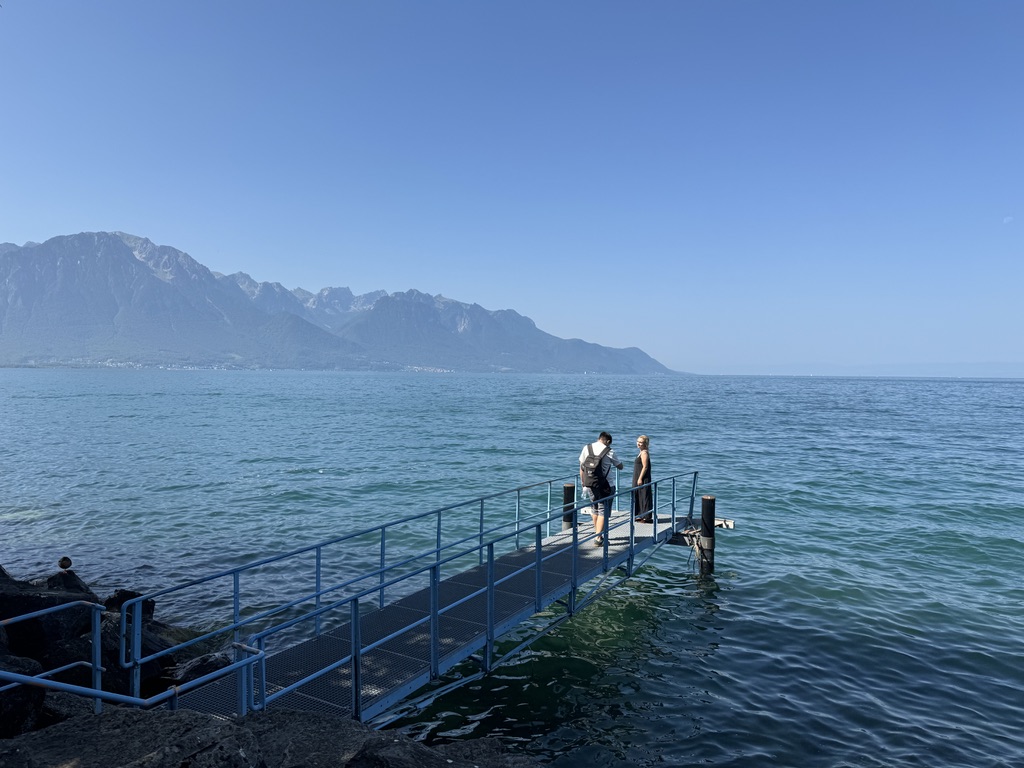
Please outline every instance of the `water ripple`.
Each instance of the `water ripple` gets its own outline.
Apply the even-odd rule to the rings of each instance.
[[[1024,755],[1021,657],[1024,630],[1024,382],[724,377],[602,377],[611,392],[596,423],[581,414],[578,376],[419,376],[310,373],[42,371],[1,370],[0,375],[0,563],[20,579],[50,575],[60,554],[72,554],[78,572],[101,593],[120,587],[148,590],[529,481],[571,473],[580,445],[607,428],[625,460],[634,434],[650,434],[655,473],[700,470],[699,492],[718,496],[718,515],[736,518],[738,527],[721,535],[714,579],[696,577],[688,551],[667,547],[623,587],[590,606],[501,669],[412,713],[397,726],[428,742],[489,734],[562,766],[693,765],[752,767],[1016,766]],[[248,611],[262,610],[309,589],[309,568],[270,563],[245,587]],[[157,617],[212,627],[231,613],[227,592],[215,585],[189,599],[160,601]],[[325,555],[326,583],[340,584],[374,561],[373,547],[365,544]],[[425,535],[413,524],[396,533],[396,544],[416,550]]]

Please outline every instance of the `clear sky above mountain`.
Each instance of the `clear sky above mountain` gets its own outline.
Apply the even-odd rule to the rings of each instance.
[[[671,368],[701,373],[817,373],[1024,376],[1024,7],[1020,0],[732,0],[501,2],[351,2],[2,0],[0,18],[0,240],[19,244],[82,231],[121,230],[184,250],[211,269],[312,290],[345,285],[355,292],[419,290],[495,309],[515,308],[552,334],[618,347],[638,346]]]

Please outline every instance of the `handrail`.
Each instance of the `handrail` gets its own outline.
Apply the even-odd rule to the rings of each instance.
[[[318,604],[314,610],[288,620],[250,636],[249,643],[265,650],[266,638],[311,620],[318,623],[321,615],[348,607],[353,635],[351,649],[348,654],[257,701],[254,694],[251,708],[260,709],[316,679],[349,663],[353,664],[352,713],[362,712],[361,691],[357,680],[360,657],[417,627],[430,623],[432,676],[437,664],[437,638],[436,625],[438,617],[486,593],[488,597],[486,628],[489,650],[494,636],[493,592],[501,584],[536,568],[538,582],[535,594],[537,610],[541,609],[540,565],[561,553],[555,552],[545,556],[540,551],[541,527],[559,518],[566,511],[560,508],[533,516],[534,522],[514,529],[487,542],[489,573],[486,585],[461,597],[442,608],[438,607],[437,590],[439,580],[436,576],[444,565],[455,562],[474,552],[478,548],[464,549],[441,559],[442,546],[435,550],[435,561],[327,605]],[[424,617],[416,619],[365,646],[359,640],[358,631],[359,603],[384,588],[427,573],[431,574],[430,612]],[[517,547],[520,535],[531,530],[535,532],[537,559],[495,580],[493,572],[494,546],[504,541],[515,539]],[[631,513],[627,521],[606,527],[603,548],[604,560],[608,559],[608,536],[611,529],[629,525],[630,552],[635,540],[635,521]],[[678,476],[665,479],[672,484],[669,505],[670,521],[665,530],[674,530],[676,522],[676,480]],[[590,534],[580,539],[577,526],[573,526],[573,550],[577,549],[580,541],[592,541],[597,534]],[[665,481],[652,482],[639,487],[652,487],[654,512],[659,508],[658,484]],[[697,475],[694,471],[690,488],[689,518],[692,518]],[[580,500],[573,505],[573,514],[590,505],[587,501]],[[658,538],[658,515],[654,514],[654,538]],[[633,488],[615,493],[616,499],[625,494],[632,494]],[[265,660],[261,665],[261,680],[265,680]],[[460,541],[465,542],[475,537],[468,537]],[[577,566],[573,557],[573,570]]]
[[[92,662],[79,662],[41,675],[53,675],[80,664],[93,669],[93,689],[37,678],[33,684],[93,696],[97,713],[105,701],[148,707],[165,702],[176,708],[179,695],[236,672],[238,714],[262,708],[301,685],[347,663],[352,663],[352,712],[359,717],[363,704],[359,679],[361,656],[417,626],[431,625],[430,673],[435,676],[439,668],[438,618],[469,601],[486,595],[487,666],[495,638],[495,592],[501,585],[530,571],[537,575],[532,598],[538,611],[542,609],[542,564],[559,553],[544,554],[541,542],[570,510],[574,519],[591,504],[574,491],[574,506],[563,505],[562,493],[552,499],[556,484],[577,485],[579,476],[574,473],[422,512],[213,573],[129,599],[120,608],[118,664],[130,672],[130,695],[102,691],[99,627],[103,606],[79,601],[3,621],[1,625],[80,605],[92,606],[94,636]],[[224,579],[230,579],[230,616],[227,621],[176,646],[145,655],[142,644],[143,603]],[[345,616],[351,616],[352,654],[284,688],[265,691],[267,642],[271,637],[303,625],[310,626],[314,638],[323,632],[322,620],[330,615]],[[141,668],[146,663],[228,634],[236,657],[230,665],[149,698],[141,697]],[[430,591],[430,613],[385,637],[362,644],[359,631],[360,605],[371,598],[383,608],[386,595],[409,585],[407,594],[423,588],[424,579]],[[244,577],[263,578],[258,569],[299,557],[306,568],[313,555],[313,589],[301,588],[284,602],[248,615],[241,600]],[[368,537],[380,551],[375,568],[325,584],[324,555],[327,548]],[[651,488],[654,512],[668,508],[671,524],[654,523],[654,543],[662,542],[676,526],[681,487],[677,481],[685,477],[689,493],[689,520],[693,515],[697,477],[695,470],[641,485]],[[442,572],[469,558],[487,569],[487,584],[442,607],[438,596]],[[523,538],[536,555],[512,571],[496,577],[494,564],[499,552],[517,551]],[[626,522],[606,522],[602,556],[607,569],[610,531],[629,525],[627,576],[632,574],[636,524],[631,513]],[[400,527],[431,519],[424,532],[430,544],[422,549]],[[571,541],[573,552],[596,537],[573,526]],[[576,609],[577,566],[574,554],[569,613]],[[632,512],[631,488],[615,493],[612,506],[618,511],[620,498],[625,495]],[[0,672],[0,679],[22,685],[24,676]],[[508,520],[509,508],[494,502],[503,499],[514,500],[514,518]],[[546,488],[546,499],[537,498],[536,490]]]
[[[430,614],[401,627],[389,634],[365,645],[353,642],[352,651],[345,656],[295,682],[268,695],[260,702],[252,701],[252,709],[264,709],[267,705],[318,678],[349,663],[356,663],[359,657],[391,641],[412,629],[422,625],[435,622],[437,616],[447,613],[484,593],[492,593],[499,585],[535,568],[559,554],[555,553],[543,557],[538,554],[538,559],[498,579],[489,578],[487,585],[465,595],[442,608],[438,608],[436,599],[437,579],[432,582],[432,608]],[[321,606],[314,611],[267,629],[250,637],[249,642],[257,644],[260,649],[267,637],[328,612],[348,605],[352,614],[352,626],[357,626],[359,600],[377,592],[377,588],[373,587],[338,601],[329,606]],[[536,531],[539,540],[541,526],[554,520],[556,516],[552,513],[545,519],[515,530],[488,542],[487,546],[489,563],[493,562],[494,544],[507,539],[517,539],[520,534],[532,529]],[[446,559],[425,566],[412,574],[405,574],[390,580],[389,584],[397,584],[413,575],[436,572],[442,565],[454,562],[477,550],[471,549],[450,556]],[[489,609],[487,633],[493,633],[493,612]],[[590,503],[579,502],[574,508],[578,510]],[[596,534],[591,534],[583,540],[592,540]],[[358,711],[358,704],[354,702],[353,711]],[[354,685],[353,697],[359,695]],[[436,643],[436,633],[432,631],[431,635]],[[559,508],[558,515],[563,513]]]
[[[37,676],[23,676],[0,670],[0,678],[20,682],[15,678],[28,677],[34,682],[29,684],[58,688],[67,684],[47,679],[42,683],[46,676],[56,674],[78,666],[85,666],[91,669],[93,689],[98,690],[102,689],[101,636],[101,627],[102,613],[106,609],[104,605],[85,600],[78,600],[50,607],[0,621],[0,627],[6,627],[16,623],[67,610],[77,607],[86,607],[90,609],[91,627],[91,661],[74,662],[57,669],[46,671]],[[103,709],[99,698],[94,697],[94,712],[98,714]],[[12,686],[4,686],[0,691],[6,690]]]
[[[361,592],[342,599],[328,606],[321,606],[310,612],[269,628],[250,636],[250,641],[258,641],[339,607],[368,597],[379,591],[379,587],[367,587]],[[384,582],[383,586],[392,586],[417,575],[428,573],[438,566],[442,566],[460,559],[475,552],[477,548],[473,548],[462,551],[443,560],[439,560],[410,573],[406,573]],[[521,528],[492,540],[488,543],[493,544],[537,528],[541,524],[555,519],[551,516],[540,522]],[[497,583],[501,583],[525,570],[532,568],[532,564],[499,579]],[[441,610],[446,611],[463,603],[468,598],[463,598]],[[301,602],[306,602],[315,595],[309,595],[304,598],[285,605],[292,606]],[[323,595],[335,588],[328,588],[316,594]],[[580,509],[584,506],[582,502],[574,508]],[[591,534],[586,540],[593,539],[595,535]],[[352,581],[361,580],[368,577],[360,577]],[[143,661],[147,661],[155,657],[148,657]],[[563,514],[560,507],[558,515]],[[549,556],[542,559],[548,560]]]
[[[486,501],[521,493],[526,490],[547,486],[549,490],[547,509],[537,514],[550,514],[550,488],[556,483],[576,478],[575,474],[520,486],[511,490],[484,495],[470,501],[460,502],[374,526],[228,569],[126,600],[122,605],[120,619],[120,645],[119,662],[122,668],[133,670],[132,681],[133,690],[137,695],[141,686],[140,671],[143,664],[184,648],[239,629],[286,609],[283,605],[264,613],[241,620],[236,617],[234,621],[177,646],[143,657],[131,649],[141,649],[142,611],[143,602],[223,578],[231,577],[236,580],[241,573],[312,552],[318,555],[324,548],[380,531],[383,550],[386,530],[395,528],[435,515],[439,521],[443,513]],[[327,592],[340,590],[357,582],[383,574],[391,568],[433,555],[436,559],[444,549],[471,540],[471,535],[453,542],[436,546],[407,557],[398,564],[384,565],[376,570],[362,574],[340,584],[296,599],[290,607],[321,596]],[[481,515],[481,528],[474,536],[482,537],[510,524],[504,523],[489,529],[484,528]],[[319,580],[319,562],[316,575]],[[126,641],[130,636],[132,641],[129,645]],[[131,652],[130,659],[126,654],[126,650]],[[129,627],[129,614],[133,617]]]
[[[387,528],[392,528],[434,515],[479,502],[501,497],[517,492],[546,485],[549,486],[559,481],[575,477],[575,474],[522,486],[510,490],[477,497],[471,501],[461,502],[356,531],[283,553],[193,579],[184,583],[168,587],[128,600],[124,604],[140,602],[157,598],[173,592],[231,575],[238,571],[248,570],[310,552]],[[422,554],[430,554],[435,550],[428,550]]]
[[[218,669],[199,677],[168,689],[148,698],[144,698],[105,691],[98,684],[92,688],[46,679],[47,675],[52,675],[83,664],[88,666],[87,662],[78,662],[34,676],[28,676],[0,669],[0,679],[10,680],[12,684],[0,688],[0,692],[8,690],[20,685],[27,685],[80,695],[94,699],[94,714],[101,714],[103,701],[140,707],[146,709],[151,708],[166,701],[170,701],[172,710],[177,708],[177,700],[182,694],[228,675],[245,667],[250,667],[263,659],[265,653],[261,650],[238,644],[238,647],[251,655],[247,658]],[[17,619],[28,618],[28,616],[17,617]]]

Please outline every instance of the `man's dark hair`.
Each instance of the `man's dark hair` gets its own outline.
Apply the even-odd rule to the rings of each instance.
[[[599,440],[604,441],[606,438],[609,443],[612,442],[612,437],[607,431],[602,431],[599,436]]]

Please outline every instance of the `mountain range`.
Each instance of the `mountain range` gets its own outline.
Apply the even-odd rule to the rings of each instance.
[[[398,293],[378,291],[356,296],[347,288],[325,288],[316,293],[255,280],[243,272],[227,276],[213,272],[182,251],[121,232],[94,232],[55,237],[43,243],[0,244],[0,366],[141,366],[355,370],[432,370],[478,372],[534,372],[642,374],[671,373],[667,368],[637,348],[615,349],[576,339],[561,339],[538,329],[532,320],[509,309],[495,311],[414,290]]]

